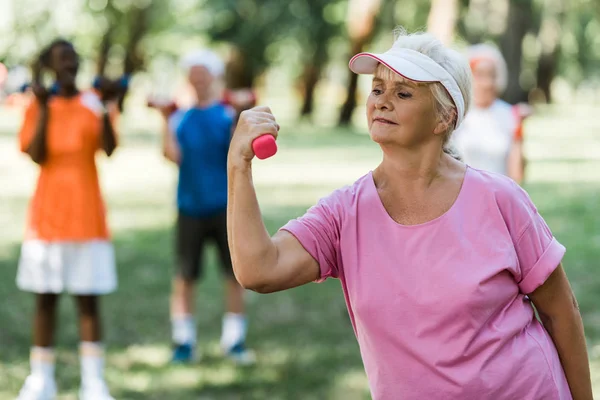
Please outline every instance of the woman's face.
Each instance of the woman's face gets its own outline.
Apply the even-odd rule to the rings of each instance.
[[[485,108],[490,106],[497,99],[497,93],[496,80],[497,78],[495,64],[490,60],[481,60],[475,64],[472,70],[473,76],[473,91],[474,101],[477,106]]]
[[[53,48],[51,55],[51,68],[55,71],[57,83],[63,88],[68,89],[74,89],[76,84],[76,78],[79,67],[79,57],[75,50],[71,45],[61,44]]]
[[[372,89],[367,101],[367,116],[369,130],[372,140],[382,145],[398,145],[404,147],[411,147],[431,140],[436,132],[436,128],[439,124],[434,101],[430,90],[426,84],[419,84],[403,78],[389,69],[379,66],[376,71],[372,83]]]

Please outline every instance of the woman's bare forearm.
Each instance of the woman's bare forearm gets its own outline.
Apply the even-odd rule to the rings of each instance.
[[[572,311],[561,315],[560,317],[549,317],[540,312],[540,317],[543,322],[544,326],[552,338],[557,350],[574,400],[593,400],[591,385],[589,363],[586,346],[583,323],[580,315],[575,306]]]
[[[43,104],[40,107],[40,111],[34,137],[28,147],[26,151],[34,162],[41,165],[47,159],[47,138],[48,110],[47,105]]]
[[[574,400],[592,400],[592,393],[589,364],[583,324],[576,299],[562,265],[560,263],[543,284],[529,295],[538,312],[541,321],[554,342]]]
[[[277,250],[264,224],[252,180],[251,163],[244,163],[238,166],[231,162],[228,166],[228,204],[227,211],[228,239],[236,278],[242,286],[255,290],[260,291],[260,287],[266,284],[267,279],[277,262]]]

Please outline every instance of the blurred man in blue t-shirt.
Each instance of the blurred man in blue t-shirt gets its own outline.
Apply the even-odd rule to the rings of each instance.
[[[237,363],[248,364],[255,362],[254,353],[245,347],[247,323],[244,313],[244,290],[234,277],[227,239],[226,215],[227,199],[227,157],[236,111],[220,102],[219,82],[224,72],[224,65],[216,54],[208,50],[201,50],[185,56],[182,63],[188,75],[188,79],[196,95],[196,104],[188,109],[180,109],[172,113],[165,109],[163,113],[166,119],[163,141],[164,156],[179,166],[179,177],[177,191],[178,216],[176,230],[176,272],[173,282],[171,305],[172,335],[174,345],[173,362],[188,362],[195,358],[196,328],[193,316],[194,288],[203,271],[203,251],[206,243],[212,240],[217,246],[226,283],[226,312],[223,318],[222,333],[220,343],[225,354]]]

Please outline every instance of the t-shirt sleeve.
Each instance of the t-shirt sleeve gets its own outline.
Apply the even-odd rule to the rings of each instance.
[[[21,152],[26,152],[30,144],[34,137],[36,131],[39,114],[39,106],[36,100],[32,100],[25,111],[23,121],[18,135],[19,141],[19,147]]]
[[[566,251],[565,247],[556,240],[547,224],[531,200],[527,192],[513,182],[513,192],[509,204],[504,207],[504,217],[512,237],[519,265],[518,285],[522,293],[529,294],[543,284],[560,263]]]
[[[316,205],[311,207],[304,215],[296,219],[290,221],[280,229],[289,232],[294,235],[309,254],[318,262],[320,269],[320,278],[315,282],[324,282],[328,277],[338,278],[341,270],[341,258],[339,253],[340,235],[342,215],[343,208],[339,194],[335,192],[329,196],[320,200]]]

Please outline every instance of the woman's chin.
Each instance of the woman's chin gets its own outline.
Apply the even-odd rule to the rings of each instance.
[[[388,143],[393,140],[394,136],[393,131],[390,129],[382,129],[379,127],[374,127],[370,130],[370,134],[371,140],[377,143],[382,144]]]

